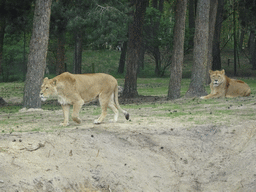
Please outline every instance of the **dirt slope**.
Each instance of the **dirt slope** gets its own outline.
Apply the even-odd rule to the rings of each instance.
[[[255,122],[249,122],[245,124],[229,127],[198,126],[188,131],[186,127],[180,127],[172,126],[172,123],[167,121],[165,126],[161,126],[156,129],[155,125],[145,126],[139,126],[120,124],[107,124],[96,126],[82,127],[49,133],[25,133],[0,136],[0,145],[2,149],[0,156],[0,191],[66,191],[86,191],[86,189],[104,191],[206,191],[256,191],[256,151]]]

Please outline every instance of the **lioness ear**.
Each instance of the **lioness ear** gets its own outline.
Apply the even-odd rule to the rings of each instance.
[[[53,85],[55,85],[56,87],[57,82],[56,78],[54,81],[53,79]]]
[[[224,75],[225,75],[225,71],[224,69],[220,72]]]
[[[209,71],[210,75],[212,72],[211,68]]]
[[[51,84],[55,86],[56,86],[57,82],[57,80],[56,79],[52,79],[52,80]]]

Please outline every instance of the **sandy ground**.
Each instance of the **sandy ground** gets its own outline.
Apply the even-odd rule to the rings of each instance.
[[[252,97],[242,106],[236,105],[244,100],[229,100],[227,106],[231,106],[238,112],[244,111],[244,117],[237,113],[226,117],[232,120],[227,121],[221,117],[221,122],[207,121],[208,116],[200,123],[193,121],[187,121],[186,115],[175,118],[171,118],[161,114],[175,112],[173,108],[163,110],[146,107],[131,107],[127,109],[131,116],[131,120],[127,122],[121,114],[117,123],[107,122],[113,115],[108,115],[104,123],[99,125],[93,125],[93,119],[97,118],[98,114],[93,114],[98,106],[85,106],[81,112],[82,124],[78,125],[73,122],[66,129],[58,126],[62,119],[62,110],[46,111],[23,111],[13,114],[0,113],[0,120],[9,120],[7,125],[2,124],[5,131],[0,134],[0,191],[40,191],[48,192],[57,191],[98,191],[121,192],[126,191],[137,192],[204,191],[214,191],[218,192],[237,191],[256,191],[256,118],[252,111],[256,111],[256,106]],[[154,98],[150,103],[156,101],[160,105],[166,106],[171,105],[173,101],[162,101]],[[200,108],[209,115],[213,106],[209,104]],[[128,103],[139,102],[138,101],[120,101]],[[251,116],[245,112],[250,111]],[[187,105],[186,109],[192,107]],[[121,106],[125,109],[126,105]],[[9,127],[12,131],[8,132]]]

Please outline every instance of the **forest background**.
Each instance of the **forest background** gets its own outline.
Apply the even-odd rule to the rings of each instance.
[[[208,69],[219,70],[224,68],[229,76],[255,77],[256,66],[255,31],[256,0],[168,0],[105,0],[86,1],[82,0],[26,0],[22,1],[14,0],[0,0],[0,82],[26,81],[24,91],[24,107],[41,107],[39,96],[40,85],[44,76],[53,77],[67,71],[74,73],[88,73],[101,72],[108,73],[118,78],[125,78],[124,89],[124,97],[137,97],[137,77],[165,77],[170,79],[167,97],[171,99],[180,98],[181,78],[192,78],[186,96],[190,97],[206,94],[204,86],[209,83]],[[41,49],[34,48],[37,41],[33,41],[33,32],[39,34],[38,42],[45,41],[45,52]],[[49,18],[48,27],[46,21],[46,31],[36,24],[37,18]],[[40,49],[43,55],[41,61],[37,55],[33,60],[29,54],[33,55]],[[40,37],[40,33],[46,33],[45,37]],[[34,68],[38,73],[29,70]],[[36,100],[30,99],[36,95]],[[33,82],[33,78],[40,80]]]

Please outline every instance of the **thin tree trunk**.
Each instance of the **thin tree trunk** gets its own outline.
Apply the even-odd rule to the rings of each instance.
[[[253,32],[251,32],[250,37],[250,48],[249,46],[250,52],[250,56],[251,60],[250,62],[252,66],[252,69],[255,70],[256,70],[256,49],[255,36]]]
[[[212,53],[213,51],[213,43],[214,35],[216,20],[217,10],[218,4],[218,0],[211,0],[210,3],[210,7],[209,24],[209,28],[208,51],[208,58],[206,72],[206,84],[209,84],[211,80],[210,81],[210,77],[209,70],[212,69],[212,65],[213,57]]]
[[[220,42],[221,28],[223,19],[224,1],[225,0],[218,0],[218,4],[215,28],[214,32],[214,36],[212,52],[213,57],[212,66],[212,70],[219,70],[221,69],[221,65],[220,48]]]
[[[207,61],[208,49],[209,27],[209,20],[210,4],[210,0],[198,0],[197,7],[196,19],[195,28],[194,50],[193,53],[193,66],[190,85],[188,91],[187,91],[185,96],[190,97],[206,95],[205,86],[206,73]]]
[[[61,32],[59,32],[57,39],[57,52],[56,61],[57,59],[56,64],[56,75],[58,75],[64,72],[65,72],[65,34],[62,30]]]
[[[153,49],[153,53],[155,61],[155,75],[158,76],[161,74],[161,66],[160,53],[159,48],[158,46],[154,46]]]
[[[184,1],[177,1],[175,17],[175,21],[176,21],[174,28],[174,38],[173,51],[171,69],[170,81],[169,83],[168,98],[172,99],[176,99],[180,97],[181,82],[182,76],[182,68],[184,56],[184,48],[185,28],[186,10],[187,4],[187,0],[182,0]]]
[[[236,29],[237,31],[236,26],[236,18],[235,20],[236,16],[236,5],[234,5],[233,14],[233,22],[234,38],[234,76],[236,76],[237,71],[236,67],[237,69],[237,34]]]
[[[129,26],[129,38],[128,42],[127,59],[126,72],[123,96],[129,98],[137,97],[138,96],[137,87],[137,73],[140,60],[140,55],[141,47],[143,39],[142,36],[144,16],[145,14],[147,4],[147,0],[137,0],[135,3],[135,9],[133,17],[133,21]],[[133,2],[133,0],[130,1]]]
[[[140,53],[140,57],[139,55],[140,59],[138,60],[140,60],[139,65],[139,69],[140,67],[143,71],[144,69],[144,62],[145,54],[146,50],[144,42],[142,42]],[[140,72],[138,69],[138,74]]]
[[[45,68],[46,68],[46,59],[48,46],[49,32],[50,15],[51,11],[51,6],[52,0],[36,0],[35,5],[32,36],[30,42],[30,52],[28,56],[27,72],[25,85],[24,92],[24,107],[29,108],[41,108],[41,101],[39,96],[40,90],[41,85],[43,80]]]
[[[250,44],[252,40],[253,37],[254,39],[254,35],[252,31],[250,31],[249,39],[248,40],[248,44],[249,50],[250,52],[250,46],[251,48]],[[250,55],[251,55],[251,54],[250,53]]]
[[[194,35],[195,23],[195,0],[189,0],[189,30],[191,34],[191,38],[189,40],[189,48],[193,48],[194,43],[193,40]]]
[[[75,37],[75,42],[74,55],[73,72],[73,73],[77,74],[81,74],[81,70],[82,58],[82,37],[81,33],[77,33]]]
[[[239,47],[241,51],[243,49],[243,45],[244,37],[246,30],[244,27],[242,27],[240,36]]]
[[[0,19],[0,76],[2,73],[2,67],[3,51],[4,35],[5,33],[5,19],[6,18],[2,17]]]
[[[123,44],[121,51],[120,59],[119,62],[118,73],[123,74],[124,72],[125,62],[126,58],[127,46],[127,42],[126,40]]]
[[[162,69],[161,63],[161,59],[159,47],[158,45],[153,45],[153,53],[155,60],[155,74],[158,76],[162,75],[161,74],[161,67]],[[160,21],[161,17],[157,17],[157,20],[153,23],[152,28],[152,37],[153,39],[157,39],[159,29]],[[153,0],[152,2],[152,6],[156,9],[158,9],[162,14],[163,10],[163,1],[161,0],[157,1],[159,0]]]
[[[22,67],[23,79],[25,82],[26,73],[27,69],[26,60],[26,30],[24,30],[23,33],[23,60]]]

